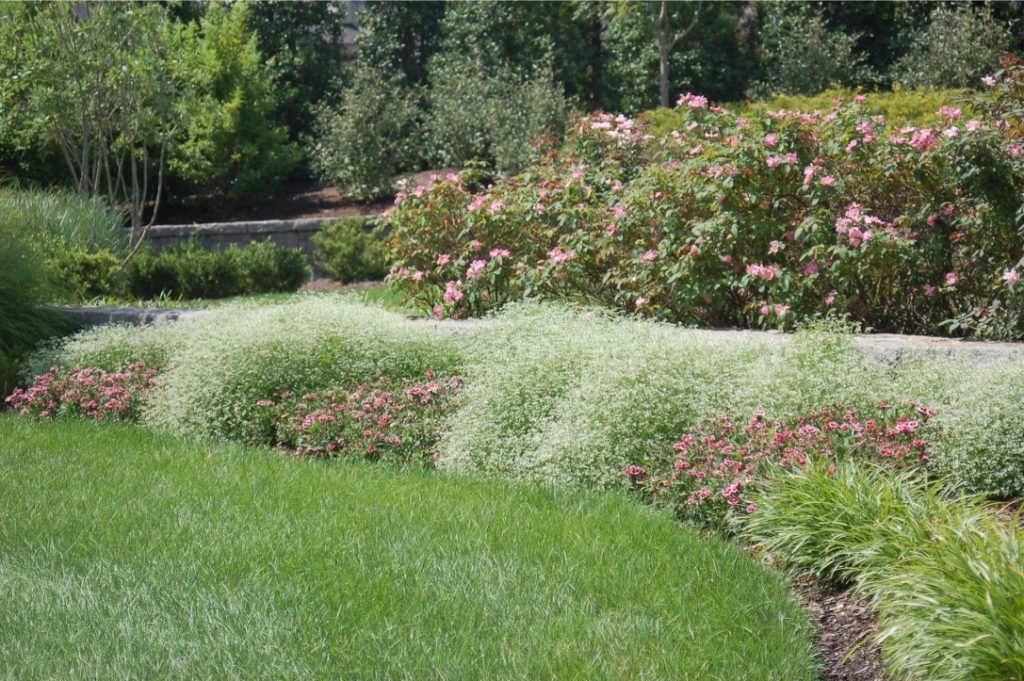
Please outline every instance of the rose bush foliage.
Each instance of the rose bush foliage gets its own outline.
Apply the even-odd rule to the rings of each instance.
[[[691,93],[681,97],[677,108],[686,123],[664,141],[646,133],[644,122],[600,113],[577,119],[564,146],[521,174],[474,195],[454,174],[399,195],[389,217],[393,266],[390,280],[439,317],[474,316],[521,297],[551,297],[596,303],[660,319],[705,326],[789,328],[802,318],[823,315],[846,316],[879,330],[934,333],[940,331],[1002,337],[1024,337],[1021,234],[1024,229],[1024,129],[1020,115],[1024,98],[1024,67],[1008,62],[1005,69],[984,81],[968,107],[943,107],[937,127],[890,126],[882,116],[867,114],[864,95],[836,102],[830,112],[767,111],[739,117]]]

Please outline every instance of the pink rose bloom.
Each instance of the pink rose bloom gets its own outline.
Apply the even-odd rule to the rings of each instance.
[[[835,178],[827,175],[820,178],[820,184],[824,186],[831,186],[835,184]]]
[[[688,104],[689,107],[694,109],[703,108],[708,105],[708,100],[706,97],[698,95],[691,98]]]
[[[490,250],[489,255],[492,259],[500,256],[504,256],[506,257],[511,255],[510,251],[506,249],[500,249],[496,248]]]
[[[774,133],[770,133],[764,137],[764,143],[766,147],[773,148],[776,146],[778,139],[778,135]]]
[[[1022,149],[1021,145],[1015,144],[1008,148],[1008,152],[1010,156],[1015,158],[1021,155]]]
[[[466,274],[467,278],[473,278],[479,275],[486,267],[486,261],[477,259],[473,261],[468,268]]]
[[[538,203],[533,206],[533,212],[538,215],[542,215],[546,213],[546,208],[542,203]]]
[[[572,256],[561,247],[557,247],[548,252],[548,256],[551,261],[557,264],[565,263]]]
[[[732,262],[732,256],[727,254],[728,255],[721,255],[720,260],[724,263],[728,264]]]
[[[836,298],[836,294],[833,292],[826,296],[825,300],[826,306],[832,306],[835,302]]]
[[[641,257],[642,260],[647,261],[651,261],[655,260],[658,256],[657,252],[653,250],[647,250]]]
[[[924,291],[926,296],[932,296],[937,288],[929,283],[925,283],[923,286]]]
[[[492,215],[497,213],[504,209],[505,205],[502,201],[498,200],[494,200],[489,207],[489,211]]]
[[[953,120],[960,117],[962,115],[962,111],[958,108],[951,107],[947,106],[944,106],[939,109],[937,113],[943,116],[949,120]]]
[[[780,241],[774,240],[770,242],[769,250],[769,254],[773,254],[778,253],[782,245]]]
[[[812,276],[817,274],[819,270],[817,263],[813,261],[810,261],[805,264],[804,271],[805,276]]]
[[[473,240],[469,245],[469,249],[473,252],[479,251],[484,246],[481,242],[477,240]]]
[[[945,275],[945,280],[948,285],[956,285],[958,280],[955,272],[950,272]]]
[[[617,230],[616,225],[612,224],[610,224],[606,226],[606,231],[609,236],[614,236]]]
[[[648,299],[645,297],[638,297],[635,302],[635,308],[638,309],[644,306],[648,303]]]
[[[435,304],[432,309],[435,316],[439,318],[443,316],[443,307],[439,304]]]
[[[813,164],[805,167],[803,172],[804,176],[803,184],[806,186],[810,184],[812,177],[816,170]]]
[[[1020,278],[1018,274],[1015,269],[1011,268],[1004,271],[1004,273],[1002,276],[1002,280],[1008,285],[1013,285],[1019,282]]]
[[[450,262],[451,258],[449,254],[440,254],[437,259],[436,264],[439,266],[444,266]]]
[[[959,130],[955,127],[950,127],[942,131],[943,135],[948,138],[952,138],[958,136]]]
[[[775,314],[779,317],[783,317],[790,311],[790,306],[781,304],[776,304],[774,307]]]
[[[423,279],[424,274],[422,271],[416,270],[411,277],[413,281],[419,281]]]
[[[787,165],[796,165],[798,162],[798,158],[796,153],[790,152],[785,155],[785,161]]]
[[[986,76],[981,78],[981,82],[988,87],[994,87],[996,84],[996,79],[991,76]]]
[[[771,313],[771,309],[767,304],[763,304],[760,308],[760,314],[763,316],[767,316]]]
[[[770,168],[775,168],[779,166],[782,160],[777,156],[772,155],[765,158],[766,165]]]
[[[972,119],[966,124],[966,128],[968,132],[975,132],[980,129],[981,129],[982,125],[981,121],[976,119]]]
[[[854,96],[853,101],[854,103],[859,104],[865,102],[867,98],[865,95],[859,94]]]

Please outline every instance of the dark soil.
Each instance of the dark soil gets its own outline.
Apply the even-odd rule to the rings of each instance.
[[[802,578],[794,584],[796,593],[817,630],[815,641],[825,664],[822,678],[826,681],[881,681],[886,678],[879,647],[871,640],[876,631],[876,620],[866,603],[848,591],[834,588],[808,578]]]
[[[308,182],[293,182],[285,185],[269,200],[256,204],[242,206],[234,205],[226,201],[206,201],[192,205],[182,205],[162,204],[159,209],[157,224],[163,225],[261,220],[278,220],[356,215],[380,214],[392,206],[393,201],[389,199],[368,203],[352,201],[334,187],[320,187]]]
[[[308,282],[298,289],[299,292],[327,292],[353,290],[362,290],[372,288],[381,284],[381,282],[377,281],[359,282],[344,284],[334,279],[326,278],[320,278]]]

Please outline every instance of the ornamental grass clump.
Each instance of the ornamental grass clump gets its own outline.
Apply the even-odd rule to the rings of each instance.
[[[897,474],[887,468],[842,462],[834,466],[821,462],[791,471],[783,471],[751,491],[758,512],[736,517],[741,534],[758,547],[786,564],[840,585],[850,585],[870,600],[879,617],[878,637],[892,673],[899,677],[955,681],[1021,678],[1024,674],[1024,538],[1014,519],[1001,519],[975,498],[954,495],[945,484],[923,485],[909,473]]]
[[[136,421],[146,398],[156,383],[157,367],[149,367],[142,361],[108,372],[95,368],[75,368],[63,370],[56,366],[35,378],[32,386],[27,389],[16,389],[4,399],[6,404],[23,416],[33,416],[47,421],[59,417],[79,416],[98,420]]]
[[[288,390],[275,400],[261,400],[257,404],[262,410],[258,427],[267,444],[301,455],[317,457],[355,456],[401,464],[416,463],[433,464],[437,454],[436,446],[445,416],[462,381],[460,376],[440,377],[428,369],[422,379],[399,380],[383,377],[372,383],[363,383],[350,390],[334,389],[297,395]]]

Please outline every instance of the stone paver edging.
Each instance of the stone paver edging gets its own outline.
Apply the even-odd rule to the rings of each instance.
[[[972,341],[950,338],[893,334],[871,334],[853,337],[855,344],[862,350],[878,358],[895,361],[905,356],[930,354],[957,357],[989,358],[1024,357],[1024,343],[984,341]],[[194,319],[213,312],[217,309],[169,308],[148,308],[109,306],[64,306],[63,309],[84,326],[94,326],[112,323],[138,325]],[[785,340],[786,335],[760,331],[744,330],[690,330],[695,333],[725,340],[743,335],[769,336]],[[460,330],[469,330],[481,322],[475,320],[453,321],[439,321],[422,318],[410,318],[421,323],[437,324]]]

